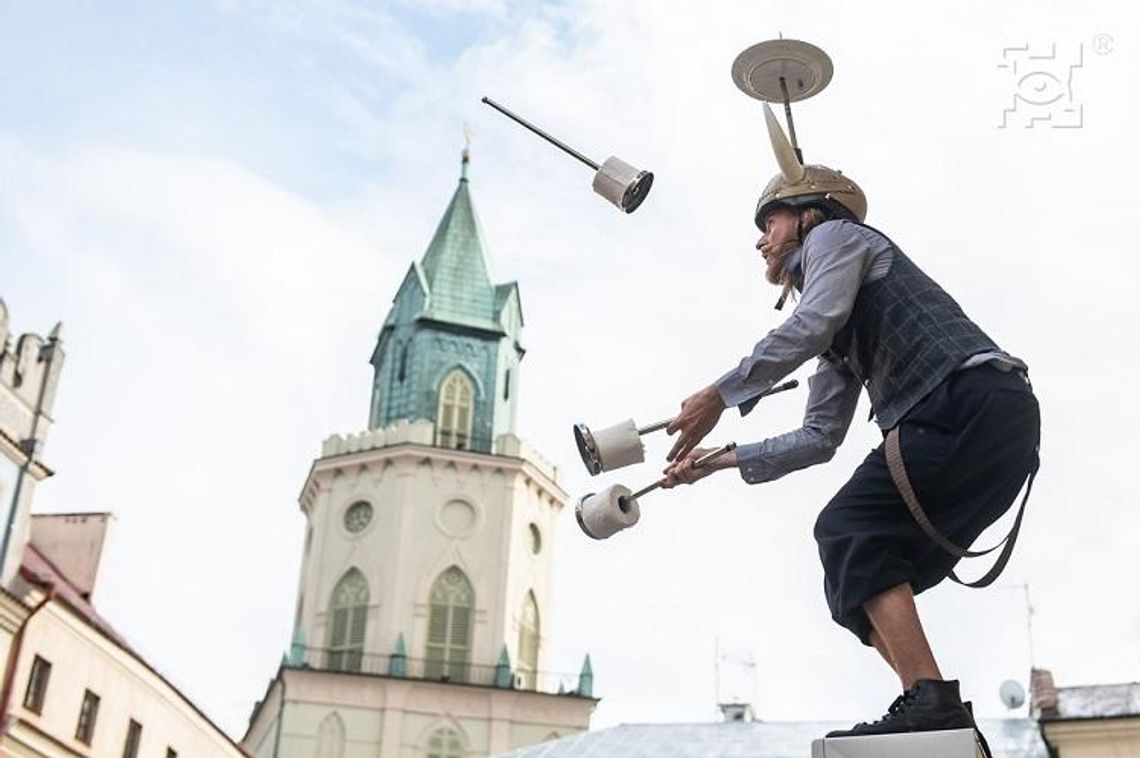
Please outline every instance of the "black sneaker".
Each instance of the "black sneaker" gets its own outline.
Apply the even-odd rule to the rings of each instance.
[[[849,730],[840,730],[829,732],[826,737],[847,737],[968,728],[975,728],[974,718],[960,699],[958,681],[923,680],[917,680],[913,688],[905,692],[894,701],[884,716],[873,723],[861,723]]]

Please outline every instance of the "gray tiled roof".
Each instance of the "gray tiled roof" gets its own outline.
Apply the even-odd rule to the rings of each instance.
[[[694,724],[629,724],[584,733],[502,754],[502,758],[596,758],[615,756],[626,758],[811,758],[811,741],[833,729],[850,728],[850,723],[830,722],[770,722],[756,721]],[[996,758],[1049,758],[1039,732],[1037,722],[1031,719],[981,720],[980,725]]]
[[[1126,683],[1124,684],[1081,686],[1057,688],[1057,715],[1048,715],[1045,719],[1054,718],[1096,718],[1130,716],[1140,715],[1140,683]]]

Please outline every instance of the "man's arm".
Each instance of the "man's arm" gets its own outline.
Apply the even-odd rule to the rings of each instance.
[[[725,407],[741,405],[768,390],[778,381],[807,361],[822,354],[829,346],[836,332],[846,323],[861,285],[874,256],[871,245],[855,224],[840,221],[824,223],[809,234],[803,249],[804,284],[802,296],[793,314],[755,345],[750,355],[741,360],[737,367],[723,375],[714,385]]]
[[[739,446],[736,451],[737,464],[742,478],[750,484],[775,480],[790,472],[828,461],[845,438],[856,408],[862,385],[848,370],[825,359],[820,359],[816,373],[808,379],[809,393],[802,428],[752,444]]]
[[[682,459],[714,428],[725,408],[745,404],[758,397],[793,370],[826,350],[835,334],[846,322],[873,256],[872,247],[857,225],[843,220],[824,223],[810,232],[803,248],[804,284],[803,294],[792,316],[766,336],[737,367],[684,401],[681,412],[666,429],[670,435],[680,432],[666,459],[670,461]],[[744,405],[742,412],[749,410],[752,405]]]
[[[693,461],[709,450],[696,448],[684,458],[665,468],[666,487],[695,482],[716,470],[738,468],[743,479],[750,484],[771,481],[793,471],[830,460],[845,437],[858,402],[861,386],[848,369],[821,358],[816,373],[808,379],[809,393],[802,428],[753,444],[743,445],[698,470],[692,467]]]

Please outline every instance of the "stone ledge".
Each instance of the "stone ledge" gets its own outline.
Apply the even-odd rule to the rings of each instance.
[[[975,738],[974,729],[957,729],[940,731],[868,736],[817,739],[812,742],[811,758],[983,758],[983,754]]]

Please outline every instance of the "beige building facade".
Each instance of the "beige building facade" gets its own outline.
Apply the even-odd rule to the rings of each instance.
[[[6,306],[0,300],[0,499],[7,525],[0,581],[0,657],[3,662],[3,684],[0,690],[0,756],[103,756],[114,758],[201,756],[232,758],[243,755],[240,747],[126,642],[92,605],[105,540],[112,518],[106,513],[31,515],[35,487],[53,474],[42,458],[63,358],[59,325],[45,339],[31,333],[11,339]]]
[[[1055,758],[1120,758],[1140,756],[1140,683],[1109,684],[1057,687],[1049,670],[1036,669],[1032,676],[1032,710],[1040,725],[1041,731]]]

